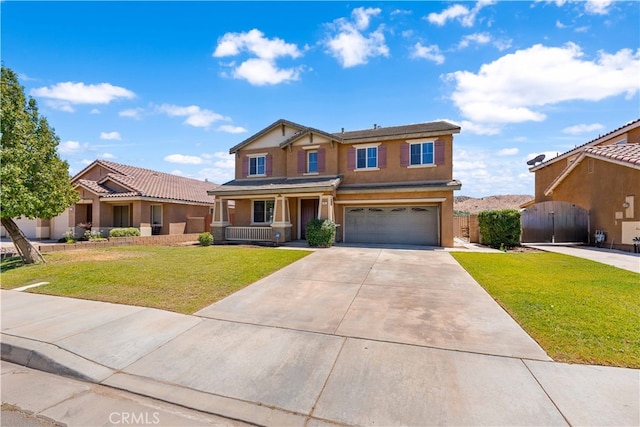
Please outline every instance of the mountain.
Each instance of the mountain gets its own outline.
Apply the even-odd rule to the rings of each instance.
[[[495,195],[479,198],[475,198],[467,196],[454,196],[454,210],[472,213],[477,213],[485,210],[520,209],[520,205],[535,198],[530,195]]]

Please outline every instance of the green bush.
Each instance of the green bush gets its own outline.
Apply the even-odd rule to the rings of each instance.
[[[521,226],[520,217],[520,211],[512,209],[501,210],[483,211],[478,214],[479,227],[482,243],[493,248],[507,249],[520,245]]]
[[[109,237],[131,237],[140,236],[140,230],[137,228],[130,227],[128,228],[115,228],[111,229],[109,233]]]
[[[213,242],[213,235],[209,232],[204,232],[198,235],[198,242],[203,246],[210,246]]]
[[[336,224],[330,220],[314,219],[308,222],[306,226],[306,236],[309,246],[314,247],[331,247],[335,241],[336,229]]]

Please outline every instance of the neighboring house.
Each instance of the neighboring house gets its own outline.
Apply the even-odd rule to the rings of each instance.
[[[640,237],[640,118],[585,144],[531,168],[531,172],[535,173],[535,200],[524,207],[529,211],[551,205],[544,202],[563,202],[583,209],[587,215],[585,235],[588,243],[595,243],[597,230],[606,240],[599,242],[608,247],[616,247],[627,250],[632,248],[634,237]],[[557,217],[559,211],[551,209],[552,215]]]
[[[82,234],[86,228],[107,235],[110,228],[133,227],[141,229],[141,235],[160,235],[208,232],[214,201],[206,192],[215,188],[217,184],[102,160],[96,160],[72,178],[71,183],[80,195],[80,201],[69,209],[69,227],[74,228],[76,235]]]
[[[336,239],[351,243],[378,243],[453,246],[453,191],[461,188],[461,183],[452,178],[452,154],[453,134],[460,133],[460,127],[443,121],[391,127],[375,127],[366,130],[332,133],[304,126],[285,120],[279,120],[229,150],[236,158],[235,179],[208,192],[217,199],[211,230],[216,240],[258,240],[283,242],[305,238],[305,226],[312,218],[329,219],[339,225]],[[231,225],[227,207],[232,201],[235,205],[235,219]]]

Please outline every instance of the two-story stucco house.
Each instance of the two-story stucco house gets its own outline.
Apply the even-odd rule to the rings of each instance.
[[[209,191],[216,200],[211,230],[217,243],[225,240],[282,241],[305,239],[305,225],[312,218],[330,219],[338,225],[337,239],[351,243],[375,243],[453,246],[453,191],[461,188],[461,183],[452,178],[452,153],[453,135],[460,132],[460,127],[444,121],[389,127],[375,127],[364,130],[330,133],[284,120],[279,120],[230,149],[236,160],[235,179]],[[231,225],[228,209],[230,200],[235,202],[235,214]]]

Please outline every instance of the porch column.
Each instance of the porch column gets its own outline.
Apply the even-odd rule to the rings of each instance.
[[[290,221],[289,199],[286,197],[278,194],[275,198],[273,219],[271,226],[273,231],[274,241],[281,242],[291,241],[291,231],[292,225]],[[279,234],[279,238],[275,236]]]
[[[332,195],[320,195],[320,200],[318,216],[321,219],[329,220],[335,222],[334,208],[333,197]]]
[[[225,240],[225,231],[226,227],[230,226],[228,215],[228,200],[222,198],[218,196],[215,197],[213,212],[211,227],[211,232],[214,238],[214,242],[220,242]]]

